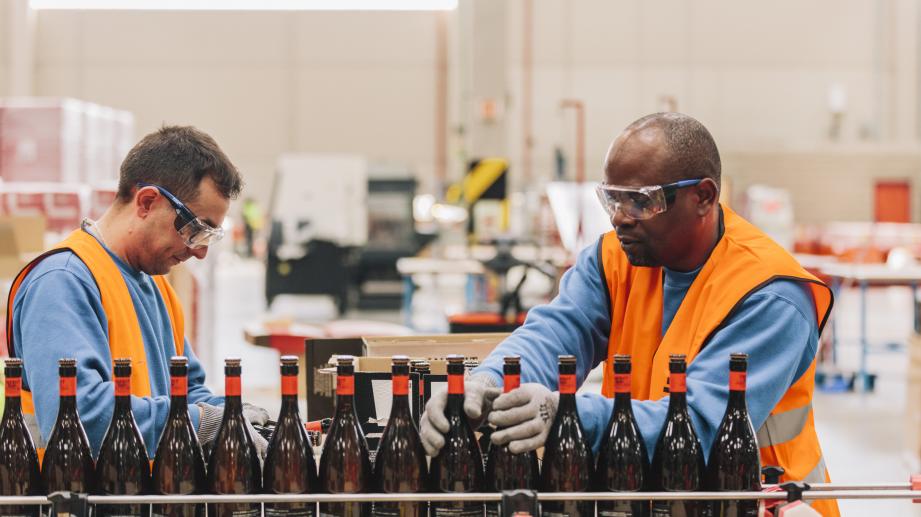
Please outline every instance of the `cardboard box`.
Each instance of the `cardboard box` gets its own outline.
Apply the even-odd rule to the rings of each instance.
[[[414,336],[382,337],[371,337],[363,338],[363,355],[370,356],[378,356],[407,355],[411,357],[425,358],[430,360],[446,358],[449,354],[461,354],[466,357],[482,360],[500,343],[510,334],[506,333],[473,333],[471,334],[457,334]]]
[[[44,250],[45,219],[40,216],[0,216],[0,277],[11,279],[31,260]]]

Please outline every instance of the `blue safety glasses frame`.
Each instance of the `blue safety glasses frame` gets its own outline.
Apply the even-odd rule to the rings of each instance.
[[[183,203],[174,195],[163,187],[155,184],[139,182],[137,188],[151,187],[156,188],[172,205],[176,213],[176,217],[174,221],[174,227],[189,248],[193,249],[206,247],[223,238],[224,234],[223,228],[215,228],[208,224],[198,217]]]
[[[636,187],[620,186],[601,184],[596,187],[596,193],[603,207],[610,217],[614,217],[618,210],[631,219],[638,220],[649,219],[667,210],[669,206],[673,203],[678,190],[700,184],[704,178],[682,180],[667,184]]]

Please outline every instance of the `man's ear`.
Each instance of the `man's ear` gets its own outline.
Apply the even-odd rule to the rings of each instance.
[[[710,178],[704,178],[696,187],[698,202],[696,208],[699,216],[704,216],[708,214],[719,201],[719,190],[714,180]]]
[[[156,188],[139,188],[135,195],[134,200],[136,208],[136,212],[139,218],[143,219],[147,217],[151,211],[154,203],[160,194]]]

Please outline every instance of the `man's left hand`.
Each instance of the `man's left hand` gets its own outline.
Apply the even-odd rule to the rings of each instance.
[[[248,422],[261,426],[265,426],[269,419],[269,414],[265,409],[248,403],[244,403],[242,409],[244,416]]]
[[[515,390],[501,395],[493,401],[492,410],[488,417],[488,421],[500,429],[492,434],[491,441],[498,446],[508,443],[509,451],[515,454],[537,449],[545,442],[556,413],[559,396],[558,392],[551,392],[547,387],[537,383],[525,383]]]

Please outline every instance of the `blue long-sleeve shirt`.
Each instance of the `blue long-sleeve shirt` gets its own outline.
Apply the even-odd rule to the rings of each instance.
[[[62,252],[46,258],[29,273],[16,295],[13,308],[13,331],[15,354],[24,361],[23,386],[32,392],[36,415],[43,439],[47,441],[56,418],[59,403],[58,386],[58,360],[67,357],[77,358],[77,406],[93,452],[97,455],[114,409],[114,383],[111,369],[112,359],[108,342],[107,319],[102,304],[99,290],[87,266],[73,252]],[[132,410],[149,452],[152,458],[168,414],[170,389],[169,360],[176,352],[169,316],[153,277],[133,269],[108,250],[125,279],[138,319],[145,348],[151,391],[151,397],[132,396]],[[223,404],[223,397],[216,397],[204,384],[206,374],[186,339],[183,353],[189,360],[188,403],[193,425],[198,427],[199,409],[192,406],[198,401],[216,405]]]
[[[777,279],[751,294],[687,367],[688,400],[691,417],[707,457],[724,413],[728,399],[729,353],[748,353],[747,402],[753,426],[758,429],[789,387],[807,371],[817,351],[818,332],[813,299],[804,286],[794,281]],[[577,378],[580,385],[591,370],[606,358],[612,322],[607,293],[598,262],[597,246],[590,246],[581,252],[576,263],[562,278],[558,295],[551,303],[531,309],[524,325],[500,344],[474,372],[487,372],[501,386],[503,356],[521,355],[522,382],[536,382],[558,390],[557,356],[568,354],[577,356]],[[596,393],[584,393],[577,396],[579,415],[597,453],[614,401]],[[651,457],[667,413],[668,397],[655,401],[633,401],[633,410]],[[668,328],[698,271],[684,273],[664,269],[662,336]]]

